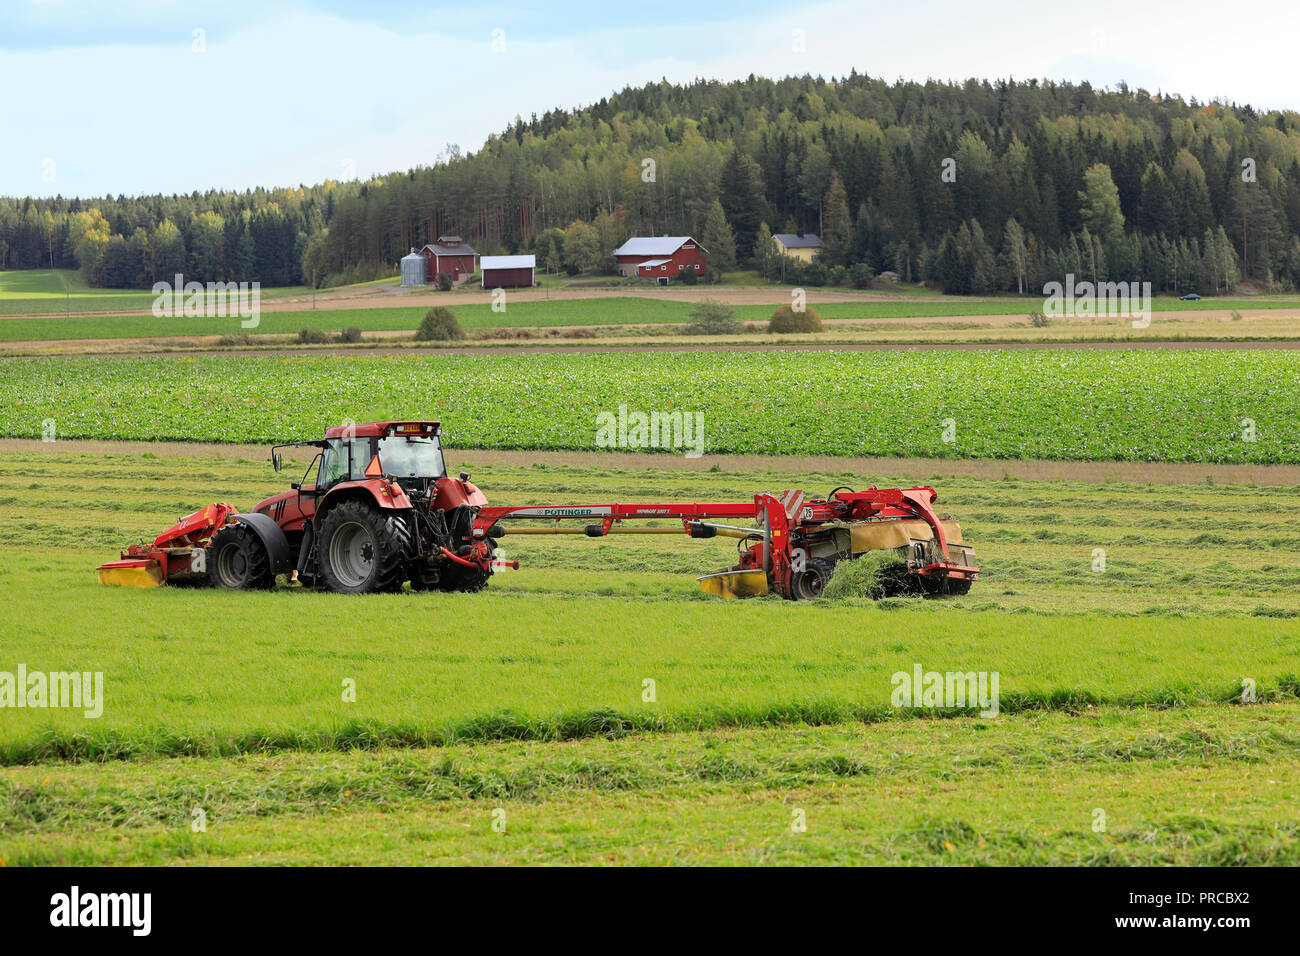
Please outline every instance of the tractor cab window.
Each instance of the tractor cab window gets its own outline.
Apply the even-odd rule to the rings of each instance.
[[[373,455],[371,439],[353,439],[346,443],[349,455],[349,475],[352,480],[361,480],[365,477],[364,472]]]
[[[316,483],[321,488],[327,488],[337,482],[348,478],[348,464],[347,443],[340,438],[330,438],[321,454],[321,464]]]
[[[340,481],[359,478],[363,476],[369,453],[369,442],[365,440],[330,439],[325,447],[320,468],[318,485],[322,488],[327,488]]]
[[[406,477],[440,478],[445,476],[445,467],[440,442],[437,437],[394,435],[378,439],[378,453],[384,474],[399,478]]]

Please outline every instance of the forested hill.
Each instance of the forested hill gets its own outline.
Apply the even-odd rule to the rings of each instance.
[[[889,83],[852,73],[843,79],[795,78],[651,85],[625,90],[586,108],[517,120],[475,152],[369,181],[275,190],[86,200],[0,199],[0,268],[79,267],[91,284],[143,286],[179,271],[191,278],[254,279],[270,284],[366,278],[440,233],[459,233],[483,252],[536,251],[547,268],[600,269],[619,240],[635,234],[695,234],[723,265],[751,261],[766,254],[759,231],[817,231],[826,240],[825,264],[925,276],[952,292],[1033,286],[1064,271],[1121,279],[1147,278],[1163,289],[1198,284],[1207,293],[1246,277],[1291,287],[1300,283],[1300,115],[1145,92],[1046,82]]]

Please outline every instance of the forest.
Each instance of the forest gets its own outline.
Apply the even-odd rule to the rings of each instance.
[[[587,107],[515,119],[474,153],[450,147],[430,165],[366,180],[170,196],[75,198],[0,198],[0,269],[75,268],[93,286],[146,288],[181,271],[187,279],[318,285],[358,281],[392,273],[400,256],[445,232],[461,234],[482,253],[537,252],[541,268],[573,274],[611,270],[613,248],[629,235],[686,234],[699,238],[719,272],[747,266],[786,280],[860,285],[884,270],[953,293],[1031,292],[1069,272],[1095,279],[1150,280],[1158,291],[1226,292],[1245,280],[1268,290],[1300,288],[1300,115],[1132,89],[1046,81],[887,82],[854,72],[843,78],[797,77],[674,85],[664,82],[626,89]],[[820,263],[802,270],[775,260],[769,234],[813,230],[825,241]]]

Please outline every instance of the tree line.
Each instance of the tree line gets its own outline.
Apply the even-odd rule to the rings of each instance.
[[[612,249],[629,235],[686,234],[698,237],[717,264],[775,270],[765,236],[773,232],[817,231],[826,245],[812,278],[847,282],[887,270],[955,292],[1032,291],[1066,272],[1117,280],[1147,279],[1158,289],[1213,291],[1246,279],[1271,287],[1300,288],[1300,115],[1137,90],[1040,81],[888,82],[853,73],[829,80],[812,76],[628,88],[585,108],[518,119],[471,154],[453,147],[433,165],[368,180],[277,190],[84,200],[0,199],[0,268],[77,267],[91,285],[143,285],[178,270],[195,279],[256,279],[268,284],[356,281],[392,271],[406,251],[454,231],[486,253],[535,251],[543,268],[586,271],[610,270]]]

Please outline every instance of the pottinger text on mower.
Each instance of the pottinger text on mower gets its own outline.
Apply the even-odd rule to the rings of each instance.
[[[834,490],[825,498],[806,498],[801,490],[755,494],[752,500],[731,503],[492,506],[464,472],[454,478],[446,475],[438,421],[390,421],[327,429],[324,439],[274,446],[271,462],[280,471],[282,447],[317,448],[302,480],[244,513],[227,504],[212,504],[179,520],[150,544],[133,545],[99,569],[100,583],[148,587],[169,583],[207,584],[230,589],[270,588],[279,574],[341,594],[397,591],[408,580],[414,590],[478,591],[499,567],[519,565],[498,559],[496,542],[507,534],[579,534],[594,538],[617,534],[684,534],[694,538],[737,538],[738,563],[698,579],[706,592],[730,598],[775,593],[790,599],[819,598],[838,562],[885,549],[897,555],[896,573],[883,584],[892,592],[965,594],[980,572],[956,522],[933,512],[934,488]],[[627,521],[670,520],[671,526],[627,526]]]

